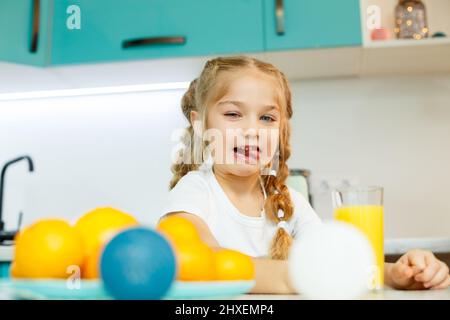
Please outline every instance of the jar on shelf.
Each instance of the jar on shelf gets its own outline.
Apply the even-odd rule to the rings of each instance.
[[[395,10],[395,27],[394,32],[399,39],[414,39],[418,40],[429,37],[429,32],[426,14],[426,10],[425,6],[421,0],[400,0]]]

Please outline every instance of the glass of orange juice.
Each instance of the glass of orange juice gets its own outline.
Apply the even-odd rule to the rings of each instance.
[[[349,223],[360,229],[368,238],[374,250],[376,262],[371,271],[371,289],[378,290],[383,289],[384,279],[384,251],[383,204],[383,187],[346,187],[333,190],[332,195],[335,219]]]

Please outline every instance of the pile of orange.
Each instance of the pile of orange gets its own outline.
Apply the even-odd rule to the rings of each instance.
[[[41,220],[22,230],[16,237],[14,259],[11,269],[11,276],[18,278],[66,278],[78,270],[82,278],[94,279],[99,277],[99,260],[102,248],[110,238],[125,228],[138,224],[137,220],[127,213],[111,208],[98,208],[83,215],[74,226],[63,220],[57,219],[47,219]]]
[[[47,219],[41,220],[23,229],[16,237],[14,262],[11,267],[11,275],[16,278],[59,278],[66,279],[78,270],[80,278],[93,279],[99,278],[99,267],[100,257],[104,246],[114,235],[126,228],[137,225],[138,221],[130,215],[114,208],[98,208],[85,214],[72,225],[68,222],[61,219]],[[177,279],[185,281],[242,280],[249,280],[254,279],[255,272],[253,262],[249,256],[231,249],[213,249],[203,242],[194,224],[187,219],[174,215],[162,219],[157,227],[157,231],[164,235],[172,245],[177,259]]]
[[[172,245],[176,254],[178,267],[177,276],[177,280],[188,281],[234,280],[250,280],[254,279],[255,273],[253,261],[249,256],[235,250],[227,249],[214,250],[203,242],[194,224],[187,219],[174,215],[162,219],[156,229],[165,236]]]

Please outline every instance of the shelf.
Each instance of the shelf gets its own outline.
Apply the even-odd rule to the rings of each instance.
[[[423,40],[423,44],[418,44],[409,42],[399,45],[396,43],[392,45],[388,43],[383,46],[366,47],[363,51],[363,57],[360,75],[396,75],[419,74],[429,74],[433,73],[437,74],[450,73],[450,40],[446,43],[441,41],[429,41]]]
[[[361,16],[361,26],[362,30],[364,47],[379,46],[378,43],[385,42],[397,46],[410,45],[407,43],[420,43],[420,45],[426,45],[427,41],[446,42],[445,39],[431,38],[432,35],[437,32],[444,32],[449,40],[450,35],[450,1],[446,0],[422,0],[426,8],[428,25],[430,32],[430,38],[423,40],[396,40],[393,31],[395,24],[395,8],[398,3],[398,0],[360,0]],[[379,8],[381,27],[388,29],[390,32],[392,40],[384,41],[371,41],[371,31],[368,27],[367,22],[369,18],[373,22],[375,17],[374,12],[367,9],[372,6],[375,6]]]
[[[393,75],[443,73],[450,73],[450,1],[446,0],[423,0],[427,11],[428,24],[430,31],[430,36],[436,32],[444,32],[448,36],[445,38],[428,38],[420,40],[406,39],[396,39],[392,31],[394,28],[394,12],[399,0],[361,0],[361,23],[363,38],[363,51],[360,75]],[[371,31],[367,26],[367,20],[373,13],[366,9],[373,5],[377,6],[381,15],[381,26],[391,31],[391,39],[372,41],[370,35]]]
[[[446,45],[450,45],[450,36],[445,38],[429,38],[420,40],[406,39],[397,39],[385,40],[371,41],[367,42],[364,46],[366,48],[385,48],[412,47],[431,46]]]

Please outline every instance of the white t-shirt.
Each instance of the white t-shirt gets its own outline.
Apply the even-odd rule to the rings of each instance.
[[[172,212],[182,211],[196,215],[204,221],[221,247],[237,250],[253,257],[267,257],[271,241],[277,231],[277,224],[266,218],[263,210],[260,217],[254,217],[243,214],[234,206],[218,182],[211,168],[192,171],[183,176],[169,193],[168,198],[160,217]],[[302,194],[293,189],[288,187],[294,207],[294,213],[288,224],[288,228],[295,239],[305,227],[322,222]]]

